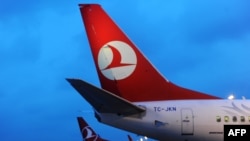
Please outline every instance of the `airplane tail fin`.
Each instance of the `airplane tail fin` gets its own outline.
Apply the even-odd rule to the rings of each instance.
[[[147,101],[169,100],[184,99],[217,99],[218,97],[187,89],[178,86],[172,83],[163,77],[133,43],[123,32],[108,15],[98,4],[79,4],[82,17],[85,27],[98,75],[102,88],[132,102]]]
[[[85,141],[108,141],[104,139],[102,139],[99,135],[98,136],[95,132],[82,117],[77,117],[77,119],[79,126],[82,136]]]
[[[128,134],[128,139],[129,141],[133,141],[132,137],[129,135]]]

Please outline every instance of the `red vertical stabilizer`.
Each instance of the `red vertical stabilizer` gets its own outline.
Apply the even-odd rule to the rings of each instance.
[[[102,88],[111,92],[132,102],[147,101],[171,100],[190,99],[219,99],[217,97],[199,92],[180,87],[172,83],[163,77],[131,41],[113,21],[102,8],[99,4],[80,4],[80,10],[87,34],[90,45],[96,68],[100,81]]]

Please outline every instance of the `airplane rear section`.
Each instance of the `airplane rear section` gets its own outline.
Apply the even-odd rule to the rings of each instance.
[[[164,109],[164,107],[168,107],[168,105],[172,105],[179,104],[179,102],[171,101],[164,101],[152,104],[153,103],[134,103],[137,105],[144,105],[147,109],[144,116],[137,115],[125,116],[119,116],[115,114],[110,114],[100,113],[98,114],[100,118],[102,123],[121,129],[140,135],[149,137],[150,138],[162,141],[168,140],[179,141],[223,141],[223,124],[218,124],[215,120],[215,116],[208,115],[204,114],[202,115],[194,111],[204,111],[208,110],[200,105],[199,104],[198,108],[193,109],[192,107],[198,104],[180,104],[175,111],[167,111],[167,108]],[[162,105],[159,109],[154,105]],[[210,120],[205,121],[206,118]]]
[[[221,132],[221,130],[217,130],[216,124],[212,124],[216,129],[211,131],[206,129],[209,125],[209,123],[214,123],[215,121],[216,114],[214,115],[208,114],[210,117],[203,113],[204,111],[208,111],[211,109],[203,107],[209,107],[214,110],[218,107],[223,107],[219,105],[212,107],[215,103],[211,103],[214,101],[208,100],[199,101],[183,100],[153,101],[151,102],[140,102],[132,103],[109,92],[102,89],[96,87],[81,80],[75,79],[67,79],[70,83],[95,109],[95,115],[98,121],[120,129],[135,133],[141,135],[147,136],[159,140],[168,140],[183,141],[187,140],[192,141],[197,141],[204,137],[214,138],[216,139],[221,138],[222,135],[216,134],[218,135],[208,134],[211,132]],[[207,121],[203,119],[209,119],[212,121]],[[201,111],[202,113],[197,113],[197,111]],[[225,107],[230,107],[226,105]]]
[[[232,115],[231,109],[242,112],[233,105],[228,105],[229,101],[224,102],[221,98],[188,89],[175,85],[161,75],[136,47],[132,42],[122,31],[101,7],[99,4],[80,4],[80,9],[91,49],[97,72],[101,85],[101,89],[80,79],[66,79],[91,105],[95,110],[95,116],[100,122],[141,135],[144,135],[158,140],[191,141],[223,141],[223,122],[216,122],[215,118],[222,113]],[[249,103],[243,106],[243,111],[245,110],[249,113],[250,106]],[[221,109],[221,107],[227,107],[228,109]],[[220,105],[221,102],[225,105]]]

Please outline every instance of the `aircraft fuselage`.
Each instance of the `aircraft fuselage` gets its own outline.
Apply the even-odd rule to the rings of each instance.
[[[111,114],[99,114],[101,121],[106,124],[135,133],[141,135],[146,135],[151,138],[159,140],[189,141],[223,141],[224,135],[224,125],[250,125],[250,100],[169,100],[167,101],[141,102],[134,103],[135,105],[139,105],[145,108],[147,112],[137,115],[129,116],[125,117],[121,115]]]

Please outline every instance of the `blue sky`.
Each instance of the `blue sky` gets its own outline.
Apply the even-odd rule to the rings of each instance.
[[[134,1],[130,0],[122,1],[96,1],[82,1],[78,0],[64,1],[56,0],[52,1],[46,0],[41,1],[25,0],[20,1],[14,0],[6,0],[0,2],[0,91],[0,141],[7,141],[25,140],[30,141],[53,141],[57,140],[64,141],[82,140],[76,118],[78,116],[83,116],[90,125],[104,138],[112,140],[122,140],[127,141],[127,133],[137,140],[137,135],[119,130],[97,122],[93,115],[92,108],[68,83],[64,78],[79,78],[99,86],[99,81],[96,73],[89,46],[83,25],[78,5],[80,3],[100,3],[105,10],[125,32],[166,78],[181,86],[226,98],[230,93],[234,93],[237,98],[245,97],[250,98],[250,19],[250,2],[246,0],[189,0],[166,0],[146,1],[140,0]]]

